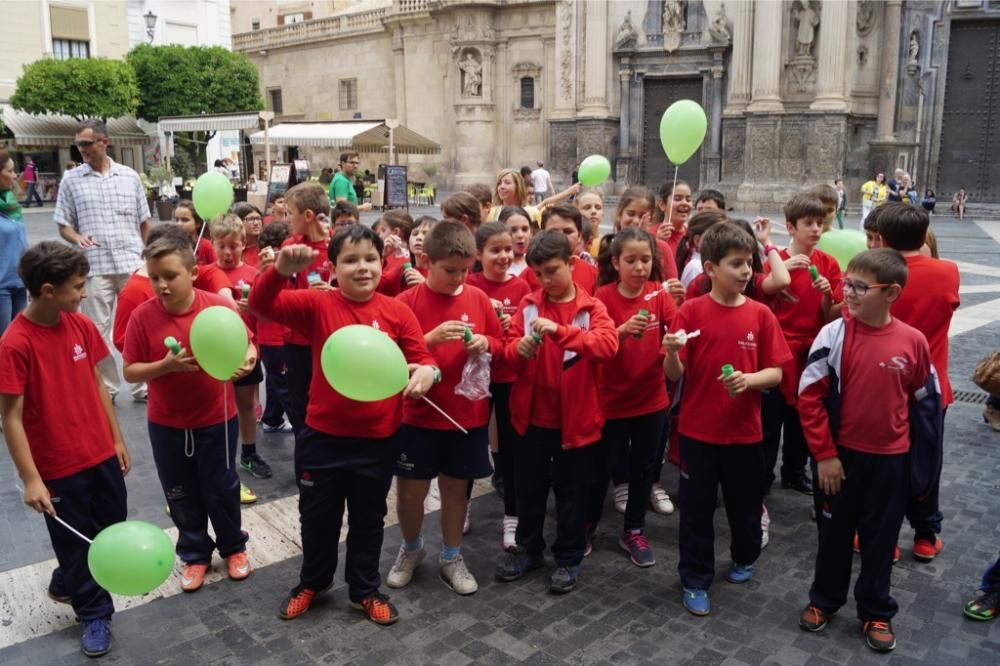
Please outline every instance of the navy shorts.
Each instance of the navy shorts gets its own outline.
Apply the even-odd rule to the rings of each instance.
[[[400,431],[401,451],[395,466],[395,476],[411,479],[433,479],[441,473],[451,478],[473,480],[490,476],[492,472],[489,454],[488,435],[488,426],[469,429],[469,436],[457,430],[439,430],[422,428],[403,424]]]
[[[254,386],[261,383],[264,379],[261,361],[259,357],[254,367],[249,374],[240,379],[234,381],[233,386]]]

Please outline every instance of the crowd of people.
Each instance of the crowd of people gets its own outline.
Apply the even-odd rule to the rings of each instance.
[[[886,182],[885,173],[880,172],[872,179],[864,183],[861,188],[862,206],[861,228],[864,229],[864,221],[872,210],[886,203],[908,202],[912,205],[919,205],[931,215],[935,214],[937,203],[937,197],[933,189],[927,188],[918,200],[918,192],[910,175],[901,169],[895,169],[894,178]],[[960,220],[964,220],[967,207],[968,195],[965,188],[961,186],[952,197],[950,209],[954,216]],[[837,188],[842,189],[842,185]]]
[[[844,269],[816,245],[843,211],[841,191],[826,183],[790,197],[783,210],[789,245],[775,245],[771,219],[735,220],[720,192],[667,183],[655,191],[632,186],[617,199],[612,233],[602,236],[603,195],[578,185],[554,194],[550,178],[531,170],[534,197],[519,170],[503,169],[494,183],[455,193],[441,205],[441,219],[387,210],[371,228],[361,223],[351,188],[308,182],[295,186],[264,212],[245,202],[206,224],[188,202],[178,204],[174,222],[152,226],[137,175],[106,156],[107,132],[100,121],[86,121],[75,138],[85,161],[62,186],[55,218],[65,241],[26,245],[9,210],[0,211],[0,233],[23,244],[15,275],[32,300],[0,339],[0,380],[4,436],[24,487],[24,502],[44,515],[58,562],[47,593],[70,605],[83,624],[82,650],[93,657],[110,650],[112,600],[87,571],[86,544],[52,519],[57,515],[88,536],[125,517],[130,456],[114,411],[119,373],[108,346],[119,349],[135,399],[147,402],[148,435],[169,514],[177,529],[182,591],[200,590],[217,550],[234,582],[252,575],[239,503],[253,500],[236,470],[263,479],[275,473],[256,447],[260,383],[264,383],[263,432],[293,432],[303,558],[299,579],[278,608],[285,621],[302,616],[333,583],[345,506],[348,524],[345,569],[350,605],[380,625],[398,620],[379,570],[388,492],[395,476],[402,544],[384,582],[403,589],[425,574],[424,500],[435,478],[442,497],[436,575],[456,595],[473,594],[479,585],[461,553],[473,480],[491,477],[505,507],[494,579],[507,584],[545,566],[547,498],[555,494],[555,534],[547,589],[563,595],[579,585],[611,487],[612,505],[622,515],[618,546],[636,567],[654,567],[657,559],[644,530],[647,511],[679,515],[680,604],[693,615],[710,615],[715,570],[713,515],[721,502],[732,534],[726,582],[746,584],[770,538],[767,497],[774,483],[812,497],[818,536],[814,579],[797,621],[804,631],[820,632],[846,603],[854,550],[862,562],[854,593],[865,644],[879,652],[896,647],[890,579],[904,517],[914,529],[913,558],[932,562],[944,547],[939,496],[945,410],[954,399],[948,378],[948,327],[959,300],[957,266],[936,258],[926,210],[903,202],[879,205],[863,221],[870,245]],[[396,341],[408,364],[409,379],[401,393],[376,402],[355,401],[334,389],[322,372],[322,345],[337,330],[355,324],[371,326]],[[190,350],[192,321],[212,305],[239,311],[251,340],[241,366],[224,386],[201,370]],[[991,620],[1000,608],[1000,560],[963,612],[974,619]],[[664,463],[678,465],[676,502],[668,492],[675,476]],[[355,154],[340,159],[344,173],[357,166]],[[57,405],[47,393],[55,384],[64,389]]]

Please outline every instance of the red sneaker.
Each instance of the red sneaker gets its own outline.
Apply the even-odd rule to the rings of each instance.
[[[933,542],[929,540],[920,538],[914,540],[913,553],[915,560],[922,562],[931,562],[942,549],[944,544],[939,538],[935,537]]]
[[[181,589],[185,592],[195,592],[203,586],[205,576],[209,568],[208,564],[186,564],[182,571],[181,578]]]
[[[398,619],[398,613],[396,609],[389,601],[389,597],[377,592],[359,602],[350,601],[350,606],[366,614],[371,621],[381,625],[387,625],[395,623]]]
[[[317,592],[313,590],[301,587],[297,587],[292,590],[289,596],[283,603],[279,612],[279,618],[285,620],[293,619],[302,615],[308,611]]]
[[[900,549],[898,545],[897,544],[894,548],[893,558],[892,563],[895,564],[900,560],[901,553]]]
[[[247,553],[245,551],[226,557],[228,578],[237,581],[246,579],[251,574],[251,567],[249,563]]]

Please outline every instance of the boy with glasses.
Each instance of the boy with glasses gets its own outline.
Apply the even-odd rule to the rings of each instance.
[[[889,652],[897,645],[891,622],[899,606],[889,593],[893,554],[909,496],[926,493],[935,469],[940,465],[941,399],[928,345],[922,333],[889,314],[907,282],[907,264],[897,251],[883,248],[863,252],[850,261],[843,284],[844,302],[850,316],[824,326],[814,343],[799,386],[798,406],[804,432],[812,454],[817,506],[818,550],[808,605],[800,613],[799,627],[810,632],[821,631],[846,601],[852,566],[852,543],[855,531],[859,538],[861,569],[854,589],[858,614],[867,646],[876,651]]]

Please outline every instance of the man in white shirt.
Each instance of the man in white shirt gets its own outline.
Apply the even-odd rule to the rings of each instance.
[[[555,191],[554,190],[549,172],[543,168],[543,163],[540,159],[537,163],[537,168],[531,172],[531,179],[534,190],[534,203],[537,205]]]

